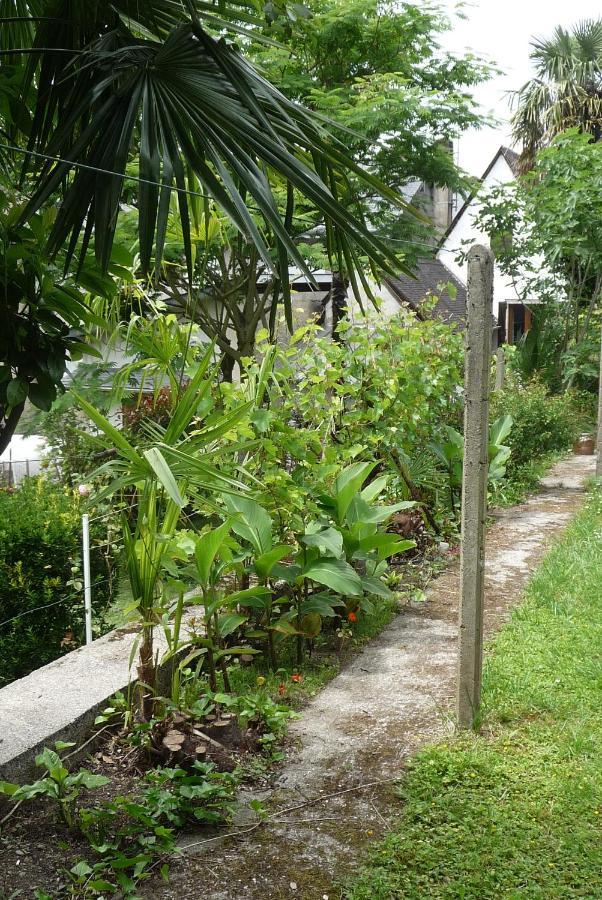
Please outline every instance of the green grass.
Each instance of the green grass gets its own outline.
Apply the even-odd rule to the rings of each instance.
[[[476,900],[496,898],[598,898],[602,898],[602,492],[598,491],[546,558],[527,589],[525,601],[494,641],[487,659],[484,684],[484,723],[481,736],[466,735],[426,750],[414,758],[399,789],[399,810],[395,830],[373,849],[359,879],[343,892],[347,900],[383,900],[387,898],[470,898]]]

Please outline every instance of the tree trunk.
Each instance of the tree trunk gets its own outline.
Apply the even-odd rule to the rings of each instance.
[[[25,404],[22,403],[12,409],[8,417],[5,418],[5,410],[2,408],[2,415],[0,419],[0,455],[6,450],[14,434],[23,412]]]
[[[338,326],[341,320],[347,316],[348,312],[348,299],[347,290],[348,284],[347,280],[342,277],[340,272],[335,272],[333,275],[332,285],[330,291],[330,298],[332,306],[332,337],[333,341],[341,343],[341,339],[338,333]]]
[[[143,721],[149,721],[152,717],[154,705],[155,681],[156,675],[153,657],[153,627],[144,626],[142,634],[142,641],[140,646],[138,670],[139,690],[139,711]]]
[[[234,358],[227,353],[224,353],[221,360],[220,367],[223,381],[225,382],[232,383],[233,377],[233,371],[235,362]]]

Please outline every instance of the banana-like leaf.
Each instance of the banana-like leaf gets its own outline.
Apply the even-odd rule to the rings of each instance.
[[[356,571],[343,559],[320,558],[316,560],[303,570],[303,576],[328,587],[342,595],[357,596],[362,595],[362,582]]]
[[[318,532],[306,534],[301,537],[300,541],[307,546],[316,547],[325,552],[329,556],[339,558],[343,553],[343,537],[340,531],[332,527],[329,527]]]
[[[195,553],[195,559],[201,583],[206,586],[210,583],[211,568],[213,565],[214,561],[230,530],[230,522],[226,521],[219,527],[201,535],[196,542]]]
[[[279,544],[268,551],[256,557],[253,564],[256,572],[260,578],[268,578],[272,572],[275,565],[288,555],[292,553],[292,548],[286,544]]]
[[[337,520],[340,524],[344,521],[346,514],[353,499],[360,490],[365,480],[377,464],[374,462],[359,462],[346,467],[337,477],[335,483],[335,494],[337,514]]]
[[[223,638],[234,632],[243,624],[248,620],[246,615],[232,613],[221,616],[218,617],[217,626],[218,633],[222,639]]]
[[[257,502],[249,498],[232,495],[225,495],[224,501],[228,510],[232,517],[232,528],[236,534],[248,541],[256,552],[261,555],[272,549],[272,519],[264,508]]]

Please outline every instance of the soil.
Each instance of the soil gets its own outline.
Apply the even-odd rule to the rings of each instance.
[[[145,883],[139,894],[149,900],[197,900],[198,896],[219,900],[332,900],[341,896],[340,882],[355,870],[367,845],[384,833],[400,809],[395,787],[410,753],[453,732],[459,563],[456,554],[450,553],[451,565],[428,589],[424,603],[410,600],[381,635],[351,659],[336,678],[313,699],[289,731],[294,745],[280,770],[240,792],[239,809],[231,829],[215,834],[197,831],[181,836],[182,856],[171,863],[169,884],[156,879]],[[485,626],[488,636],[500,627],[522,595],[526,582],[551,542],[562,531],[583,500],[583,483],[593,472],[592,457],[573,457],[558,464],[543,484],[542,490],[520,507],[494,513],[487,541]],[[33,897],[35,885],[55,895],[64,879],[56,873],[62,865],[72,865],[78,853],[63,848],[64,832],[56,826],[53,811],[42,803],[22,808],[8,823],[0,842],[0,900],[7,900],[19,889],[23,898]],[[102,748],[90,766],[111,776],[111,795],[133,791],[136,771],[124,772],[125,759],[115,760],[114,747],[104,761]],[[260,824],[248,804],[251,799],[262,800],[269,816]],[[185,731],[184,753],[193,753],[187,723],[174,722],[170,730]],[[240,734],[232,740],[240,745]]]

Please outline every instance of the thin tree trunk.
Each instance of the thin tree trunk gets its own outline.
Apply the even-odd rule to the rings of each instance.
[[[6,450],[14,434],[23,412],[25,404],[21,403],[12,409],[8,417],[4,418],[4,422],[0,426],[0,454]]]
[[[140,646],[138,670],[139,690],[139,709],[143,721],[148,721],[152,718],[154,703],[155,681],[156,675],[153,657],[153,631],[152,626],[144,626],[142,632],[142,641]]]
[[[332,285],[330,291],[330,297],[332,309],[332,332],[331,334],[333,341],[340,343],[342,339],[338,333],[338,326],[342,319],[346,317],[348,313],[348,306],[347,283],[342,277],[340,272],[335,272],[333,275]]]

